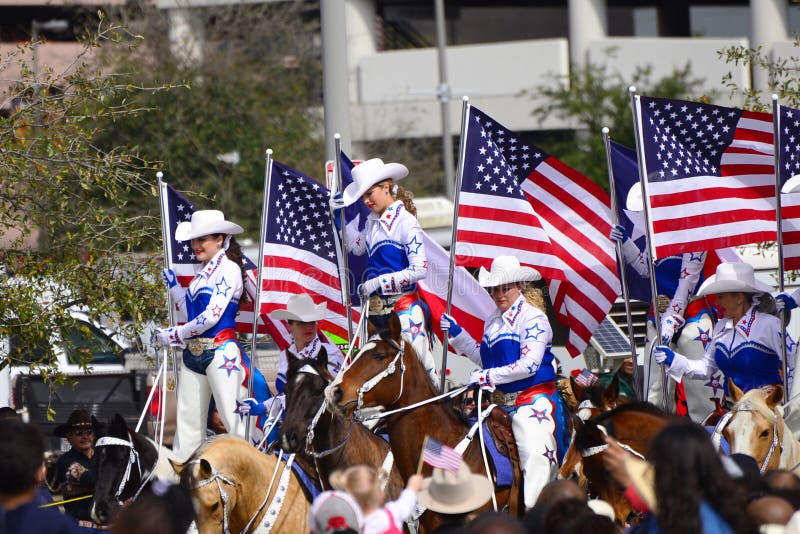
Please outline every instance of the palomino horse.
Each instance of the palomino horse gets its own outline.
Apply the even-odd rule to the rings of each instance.
[[[728,417],[719,423],[724,426],[722,433],[729,443],[731,454],[738,453],[746,454],[756,459],[762,473],[768,470],[785,469],[800,473],[800,443],[784,423],[781,403],[783,399],[783,389],[780,385],[751,390],[744,394],[730,379],[727,387],[731,398],[735,403]]]
[[[405,480],[416,472],[426,435],[451,447],[455,447],[465,436],[469,429],[455,412],[447,398],[434,402],[427,402],[437,394],[411,345],[401,338],[399,319],[391,313],[387,330],[372,338],[363,346],[354,360],[326,389],[326,397],[331,408],[346,414],[358,413],[361,408],[379,406],[398,411],[385,417],[386,428],[399,471]],[[463,453],[463,460],[474,473],[486,474],[479,440],[474,439]],[[442,520],[429,510],[421,517],[421,526],[429,532]],[[499,508],[507,506],[511,497],[510,487],[496,488],[497,503]],[[520,505],[517,512],[522,513],[521,495],[515,495]],[[429,476],[432,470],[426,465],[424,470]]]
[[[181,478],[181,483],[191,490],[195,504],[198,532],[202,534],[235,533],[266,532],[272,530],[277,533],[288,532],[293,533],[308,532],[310,504],[296,475],[275,456],[263,454],[241,438],[225,435],[220,435],[212,438],[198,448],[185,463],[171,462],[174,470]]]
[[[577,417],[572,418],[576,427],[574,437],[566,454],[559,473],[564,478],[571,476],[575,470],[575,462],[580,461],[588,484],[587,490],[591,497],[598,497],[610,503],[619,522],[626,523],[632,511],[630,504],[624,496],[624,488],[611,478],[605,468],[602,455],[608,446],[604,437],[608,435],[616,439],[622,447],[632,454],[642,457],[656,434],[670,422],[671,418],[649,403],[632,402],[620,406],[610,411],[604,412],[593,418],[583,422]]]
[[[379,470],[388,470],[385,493],[389,501],[397,498],[403,489],[403,480],[391,457],[388,443],[374,434],[360,423],[351,421],[347,422],[339,415],[326,410],[324,390],[333,379],[327,367],[327,353],[323,347],[315,359],[298,359],[292,352],[287,352],[288,368],[285,387],[286,409],[285,416],[281,429],[282,443],[285,450],[295,453],[313,468],[308,472],[317,472],[320,485],[323,489],[329,489],[328,480],[333,471],[355,465],[367,465]],[[311,443],[306,442],[309,435],[313,437]]]
[[[174,457],[168,449],[162,447],[160,451],[155,443],[147,437],[130,429],[121,415],[117,414],[106,426],[92,419],[97,439],[94,445],[93,460],[96,472],[96,481],[91,509],[91,515],[97,524],[104,525],[111,522],[120,505],[136,497],[151,475],[166,479],[176,479],[168,460]]]

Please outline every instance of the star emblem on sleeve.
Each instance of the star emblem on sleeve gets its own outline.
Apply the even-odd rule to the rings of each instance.
[[[546,445],[545,447],[545,451],[542,455],[546,458],[548,459],[551,464],[557,464],[557,461],[555,457],[555,450],[553,449],[549,449]]]
[[[539,340],[539,336],[546,331],[540,327],[537,322],[531,327],[525,329],[525,339],[529,339],[531,338],[535,340]]]
[[[406,249],[408,254],[417,254],[422,244],[417,238],[416,234],[411,241],[405,244]]]
[[[231,287],[226,281],[224,277],[222,277],[218,283],[216,285],[217,294],[221,294],[227,297],[227,293],[231,288]]]

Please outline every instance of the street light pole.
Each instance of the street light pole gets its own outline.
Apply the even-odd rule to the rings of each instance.
[[[439,83],[436,94],[440,102],[441,110],[442,134],[442,151],[444,172],[445,194],[448,199],[454,199],[454,168],[453,145],[452,137],[450,133],[450,105],[451,91],[447,79],[446,44],[445,11],[444,0],[435,0],[436,35],[438,59]]]

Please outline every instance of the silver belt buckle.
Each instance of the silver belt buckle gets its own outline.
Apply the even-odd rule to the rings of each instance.
[[[195,339],[191,339],[187,341],[187,346],[191,354],[195,356],[201,356],[205,350],[214,346],[212,338],[197,338]]]

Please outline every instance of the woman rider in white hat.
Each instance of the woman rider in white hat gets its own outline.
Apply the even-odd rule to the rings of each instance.
[[[325,318],[327,306],[324,302],[318,305],[314,303],[310,295],[304,293],[291,296],[288,300],[286,308],[272,311],[269,315],[274,321],[283,320],[287,321],[292,340],[291,346],[279,353],[278,370],[275,384],[278,395],[273,402],[271,398],[262,404],[253,398],[245,399],[242,411],[254,415],[263,415],[268,412],[275,413],[279,410],[273,406],[275,402],[279,402],[282,408],[284,401],[284,390],[288,366],[287,351],[293,354],[300,359],[316,359],[321,349],[325,349],[327,355],[328,369],[332,376],[336,377],[344,360],[344,355],[338,346],[328,340],[318,329],[319,321]]]
[[[492,400],[503,407],[512,416],[512,428],[519,451],[524,477],[524,497],[526,509],[533,506],[542,488],[556,477],[559,464],[567,447],[563,404],[555,386],[554,356],[551,350],[552,331],[544,309],[544,299],[539,290],[526,285],[541,278],[540,273],[533,268],[521,266],[516,256],[499,256],[493,260],[490,271],[481,267],[478,278],[479,284],[489,291],[497,307],[494,313],[485,321],[483,341],[479,344],[447,314],[442,315],[440,326],[451,338],[453,348],[481,367],[470,375],[470,382],[490,390],[498,389]]]
[[[236,341],[235,321],[243,291],[243,263],[241,250],[232,236],[243,232],[240,226],[225,219],[221,210],[198,210],[193,213],[190,222],[181,222],[175,230],[175,240],[190,242],[191,250],[202,265],[186,290],[179,284],[173,271],[165,268],[164,279],[179,311],[186,313],[187,323],[157,331],[157,338],[162,343],[183,349],[183,362],[179,376],[177,426],[173,448],[181,459],[187,457],[204,441],[209,406],[212,395],[218,412],[228,433],[244,438],[245,425],[239,400],[247,396],[248,374],[251,368],[249,360]],[[253,367],[255,371],[253,393],[261,402],[270,396],[262,374]],[[250,430],[260,431],[258,421]],[[257,432],[253,438],[259,439]]]
[[[727,390],[727,379],[731,379],[744,392],[764,386],[782,384],[781,371],[781,331],[780,320],[773,315],[758,311],[758,295],[771,292],[770,287],[755,279],[753,267],[746,263],[722,263],[717,266],[716,272],[703,283],[698,291],[699,296],[716,294],[718,306],[725,316],[716,323],[704,356],[699,360],[691,360],[663,345],[655,347],[653,355],[657,362],[668,366],[668,374],[678,382],[684,377],[708,380],[719,370],[725,375],[719,386]]]
[[[352,169],[353,182],[345,188],[342,198],[332,200],[332,208],[337,209],[351,205],[361,199],[372,211],[363,230],[359,232],[353,223],[346,233],[347,250],[357,255],[368,254],[367,265],[363,283],[358,286],[359,295],[362,299],[379,297],[381,311],[371,309],[371,315],[392,310],[398,315],[404,333],[411,343],[433,382],[438,385],[437,372],[432,355],[424,303],[417,294],[417,282],[424,279],[427,273],[427,263],[421,228],[416,218],[416,209],[408,191],[396,185],[395,181],[405,178],[408,174],[408,169],[400,163],[385,163],[380,159],[376,158],[365,161]]]

